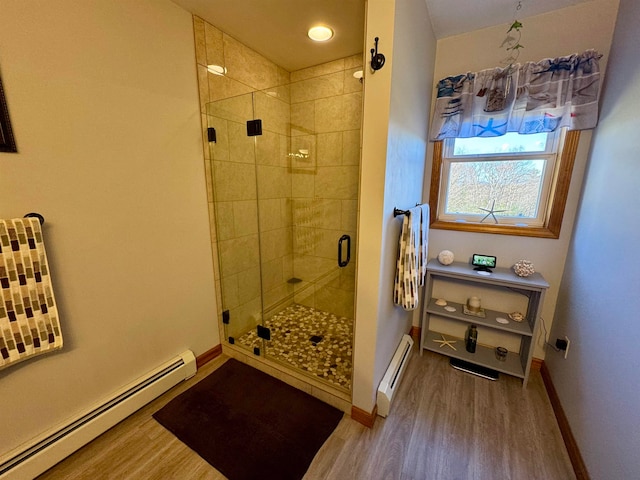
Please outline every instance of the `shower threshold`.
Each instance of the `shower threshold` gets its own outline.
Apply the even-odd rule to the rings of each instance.
[[[313,308],[298,304],[292,304],[265,320],[264,326],[271,331],[271,340],[265,343],[266,357],[274,360],[322,380],[332,386],[347,390],[351,390],[352,362],[353,320]],[[262,340],[257,336],[256,329],[252,330],[235,339],[236,343],[248,348],[260,347]]]

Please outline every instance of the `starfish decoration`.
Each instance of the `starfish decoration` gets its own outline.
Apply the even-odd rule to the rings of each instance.
[[[503,132],[497,129],[504,127],[507,123],[506,121],[503,123],[494,125],[494,118],[489,118],[487,125],[473,124],[474,127],[479,127],[480,129],[475,136],[479,137],[486,133],[488,133],[490,137],[492,135],[499,136],[503,134]]]
[[[501,213],[507,211],[505,210],[496,210],[494,209],[495,205],[495,198],[492,203],[491,209],[487,209],[479,207],[478,208],[483,211],[488,212],[483,219],[479,222],[482,223],[487,217],[492,216],[496,224],[498,224],[498,221],[496,217],[495,218],[495,213]]]
[[[441,334],[442,340],[432,340],[435,342],[440,344],[440,348],[444,347],[442,346],[447,346],[451,348],[456,351],[458,350],[451,344],[456,343],[456,340],[447,340],[444,335]]]

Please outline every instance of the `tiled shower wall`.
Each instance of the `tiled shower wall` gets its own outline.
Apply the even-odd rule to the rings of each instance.
[[[216,293],[219,306],[230,310],[234,336],[253,326],[261,311],[260,279],[263,287],[265,311],[276,304],[279,308],[292,302],[295,288],[297,302],[349,317],[353,316],[357,203],[360,150],[361,84],[351,75],[363,61],[360,55],[290,73],[201,19],[194,17],[198,77],[203,129],[214,125],[218,141],[209,145],[203,132],[213,253],[216,264]],[[352,237],[352,263],[345,269],[337,269],[337,240],[345,233]],[[246,136],[246,120],[253,118],[255,108],[256,118],[263,119],[263,135],[255,138]],[[207,64],[223,65],[228,69],[225,77],[207,73]],[[292,283],[298,277],[302,282]]]
[[[362,55],[353,56],[291,73],[291,151],[294,155],[301,150],[309,149],[310,159],[292,159],[292,173],[294,248],[294,275],[304,281],[297,288],[295,302],[353,319],[355,275],[355,257],[360,151],[360,135],[362,100],[362,86],[359,80],[353,77],[354,72],[362,69]],[[344,233],[351,237],[351,261],[346,268],[337,268],[338,241]]]

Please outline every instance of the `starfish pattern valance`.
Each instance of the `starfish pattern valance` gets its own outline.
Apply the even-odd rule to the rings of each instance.
[[[588,50],[580,54],[514,65],[504,68],[496,68],[444,78],[437,84],[437,96],[431,130],[431,140],[441,140],[447,138],[487,137],[504,135],[508,132],[517,132],[521,134],[551,132],[564,126],[571,130],[591,129],[597,125],[600,76],[599,60],[602,56],[594,50]]]

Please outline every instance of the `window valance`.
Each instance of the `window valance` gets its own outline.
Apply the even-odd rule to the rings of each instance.
[[[597,125],[600,75],[599,62],[601,56],[596,50],[588,50],[580,54],[513,65],[506,68],[496,68],[444,78],[437,84],[437,96],[431,130],[431,140],[441,140],[452,137],[486,137],[503,135],[508,132],[517,132],[521,134],[551,132],[562,127],[567,127],[571,130],[591,129]]]

